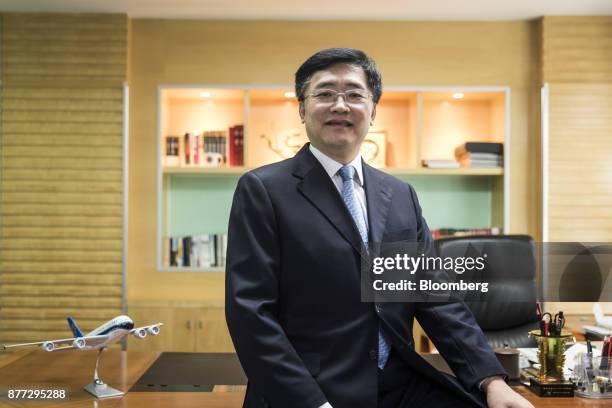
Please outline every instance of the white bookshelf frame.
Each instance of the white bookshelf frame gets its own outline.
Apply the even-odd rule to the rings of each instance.
[[[183,84],[162,84],[157,87],[157,129],[156,133],[157,155],[157,190],[156,209],[157,214],[156,237],[156,264],[158,272],[224,272],[225,268],[221,267],[202,268],[188,267],[166,267],[162,265],[163,252],[162,232],[164,225],[162,206],[163,178],[168,174],[190,174],[209,177],[224,175],[240,174],[249,170],[248,166],[237,169],[194,169],[183,168],[175,171],[164,172],[162,164],[161,103],[162,91],[170,89],[185,89],[192,88],[240,90],[245,92],[244,99],[244,132],[246,140],[249,134],[250,90],[292,90],[294,85],[247,85],[225,84],[185,83]],[[510,150],[511,132],[511,88],[507,86],[386,86],[383,91],[404,91],[417,93],[417,118],[422,118],[422,92],[495,92],[504,94],[505,106],[503,173],[503,234],[510,233],[511,216],[510,211],[510,168],[511,154]],[[388,169],[389,174],[400,175],[436,175],[445,176],[456,175],[460,176],[487,175],[491,176],[500,175],[499,169],[426,169],[416,168],[414,169]],[[421,140],[422,128],[422,123],[417,122],[417,144]],[[244,145],[244,156],[248,157],[248,143]],[[420,144],[417,149],[421,148]]]

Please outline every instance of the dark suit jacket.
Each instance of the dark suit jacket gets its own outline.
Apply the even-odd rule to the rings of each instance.
[[[249,171],[240,179],[234,196],[229,225],[226,283],[226,319],[237,353],[249,381],[244,407],[316,408],[328,400],[334,408],[372,408],[377,406],[377,363],[378,329],[381,322],[395,350],[416,372],[458,392],[474,391],[478,381],[488,376],[504,373],[470,311],[461,303],[389,303],[376,305],[360,302],[360,236],[351,216],[327,173],[310,151],[307,143],[294,158]],[[407,240],[419,240],[431,249],[432,240],[412,186],[363,163],[363,168],[371,242]],[[450,380],[422,360],[414,350],[412,329],[415,316],[457,375],[459,382]]]

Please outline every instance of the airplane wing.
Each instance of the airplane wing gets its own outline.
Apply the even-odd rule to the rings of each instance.
[[[7,349],[11,348],[27,346],[39,346],[48,343],[55,345],[69,344],[73,342],[76,338],[71,338],[67,339],[63,339],[47,341],[24,343],[8,345],[3,345],[3,349]]]
[[[71,348],[82,348],[86,346],[94,346],[108,339],[108,335],[101,335],[97,336],[86,336],[78,338],[72,338],[35,342],[7,345],[3,345],[2,348],[6,349],[27,346],[42,346],[45,351],[53,351]],[[81,340],[80,347],[75,345],[75,340]]]
[[[138,338],[142,338],[146,337],[147,333],[149,333],[153,335],[157,335],[160,331],[160,326],[164,325],[162,323],[158,323],[154,324],[140,327],[134,328],[130,331],[130,335],[131,334]]]

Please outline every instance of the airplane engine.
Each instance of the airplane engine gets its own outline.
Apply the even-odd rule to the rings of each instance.
[[[154,336],[159,334],[160,330],[159,326],[153,326],[151,328],[150,326],[147,330],[151,335],[155,335]]]
[[[54,350],[54,344],[51,342],[44,342],[41,346],[42,349],[48,352],[50,352]]]
[[[77,349],[82,349],[85,347],[86,343],[85,339],[81,338],[77,338],[72,342],[73,346]]]
[[[147,332],[145,329],[141,329],[136,331],[135,331],[132,333],[134,337],[141,339],[145,338],[147,334]]]

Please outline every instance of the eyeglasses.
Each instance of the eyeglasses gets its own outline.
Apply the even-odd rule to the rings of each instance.
[[[339,96],[343,96],[344,100],[347,104],[354,105],[361,105],[365,103],[365,102],[373,96],[367,92],[363,90],[358,89],[348,90],[344,92],[339,92],[335,90],[329,89],[320,89],[306,96],[307,97],[311,97],[317,102],[325,104],[334,103]]]

